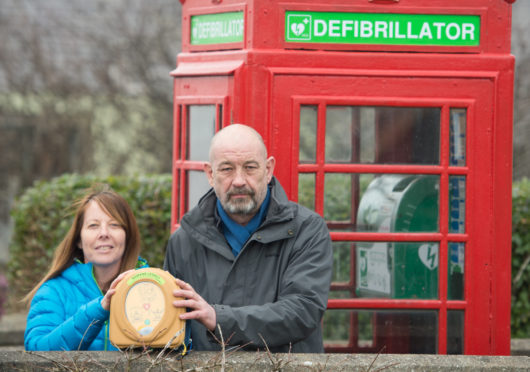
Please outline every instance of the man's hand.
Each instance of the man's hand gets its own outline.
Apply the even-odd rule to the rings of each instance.
[[[176,279],[176,283],[182,289],[173,291],[173,296],[185,298],[182,300],[176,300],[172,303],[176,307],[183,307],[191,310],[180,315],[180,319],[185,320],[190,319],[194,319],[200,322],[210,331],[214,331],[216,324],[216,314],[214,308],[209,304],[193,289],[191,285],[179,279]]]

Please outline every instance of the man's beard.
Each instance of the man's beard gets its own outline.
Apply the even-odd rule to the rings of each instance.
[[[226,195],[225,200],[221,203],[226,212],[236,215],[247,215],[255,213],[258,208],[256,197],[256,194],[253,190],[242,187],[244,188],[235,188],[229,191]],[[235,194],[239,195],[243,194],[248,195],[251,199],[238,199],[232,200],[231,196]]]

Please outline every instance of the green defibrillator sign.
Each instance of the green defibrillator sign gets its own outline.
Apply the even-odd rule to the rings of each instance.
[[[241,10],[236,12],[230,12],[210,14],[195,15],[191,17],[190,34],[190,45],[204,45],[243,42],[244,30],[244,15]]]
[[[439,46],[480,46],[480,15],[419,14],[379,13],[312,12],[296,11],[285,11],[285,42],[310,43],[354,44]]]

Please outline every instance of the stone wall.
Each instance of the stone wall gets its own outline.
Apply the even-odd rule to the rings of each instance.
[[[193,352],[181,359],[174,355],[161,354],[157,351],[149,354],[138,352],[44,352],[0,351],[0,371],[103,371],[126,371],[130,372],[149,371],[224,371],[228,372],[249,371],[276,371],[291,372],[306,371],[310,372],[339,371],[367,372],[386,371],[390,372],[401,371],[457,372],[461,371],[472,372],[479,371],[528,372],[530,367],[530,357],[523,356],[511,357],[476,356],[399,355],[393,354],[374,355],[370,354],[270,354],[266,352],[235,352],[229,353]]]

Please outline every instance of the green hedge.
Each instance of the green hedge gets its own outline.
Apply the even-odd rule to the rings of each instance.
[[[512,299],[511,324],[512,336],[518,338],[530,338],[530,180],[525,178],[513,184],[512,203],[513,203],[512,212]]]
[[[136,217],[142,239],[142,257],[146,258],[151,266],[162,267],[166,245],[170,232],[171,202],[171,174],[147,176],[115,176],[105,178],[88,175],[71,174],[61,176],[50,181],[39,181],[26,190],[17,200],[11,212],[14,222],[14,232],[10,247],[10,261],[8,267],[8,277],[10,285],[10,309],[19,309],[22,305],[18,302],[42,277],[51,261],[54,249],[62,239],[70,227],[73,217],[72,202],[81,197],[88,188],[95,183],[107,183],[128,201]]]
[[[65,234],[71,223],[72,214],[69,208],[73,200],[82,195],[84,190],[97,181],[107,183],[128,200],[136,216],[143,241],[142,254],[149,262],[151,266],[162,266],[166,243],[170,233],[171,197],[171,175],[99,178],[94,176],[64,175],[49,181],[39,182],[25,191],[17,201],[12,211],[15,229],[10,247],[10,261],[8,268],[11,308],[17,308],[12,300],[22,298],[43,275],[51,259],[53,250]],[[512,276],[513,280],[512,293],[512,336],[517,337],[530,337],[530,180],[524,179],[514,183],[513,192]]]

